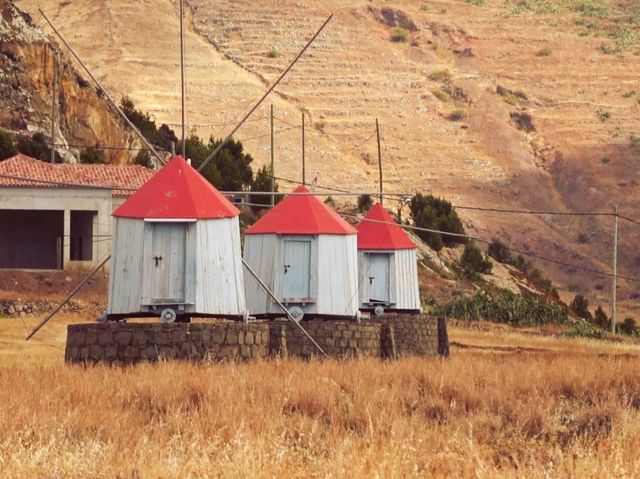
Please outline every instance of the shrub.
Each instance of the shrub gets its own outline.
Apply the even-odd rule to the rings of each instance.
[[[256,173],[250,188],[251,192],[271,192],[271,185],[272,177],[270,167],[263,165]],[[271,196],[267,195],[250,195],[250,201],[252,204],[251,209],[256,213],[262,209],[264,208],[258,205],[270,205],[271,201]],[[282,199],[282,195],[274,195],[274,204],[277,204]],[[278,185],[276,181],[274,184],[274,191],[278,193]]]
[[[584,296],[580,294],[576,294],[569,306],[572,311],[580,318],[587,319],[585,320],[592,321],[593,319],[591,313],[588,308],[589,308],[589,302]]]
[[[559,306],[541,298],[517,295],[507,290],[500,289],[491,294],[485,291],[479,291],[475,295],[461,297],[449,303],[436,308],[435,314],[448,316],[463,319],[479,320],[484,319],[496,322],[510,324],[516,326],[541,325],[551,323],[564,324],[568,319],[567,311]]]
[[[538,56],[545,56],[543,57],[550,56],[552,52],[552,51],[550,47],[546,46],[539,50],[536,54]]]
[[[276,58],[280,57],[280,53],[275,47],[271,47],[271,48],[267,53],[267,57],[270,58]]]
[[[131,100],[124,96],[121,101],[121,108],[123,112],[127,117],[147,140],[153,144],[158,146],[166,150],[170,150],[172,143],[177,144],[178,140],[174,132],[166,124],[162,124],[159,128],[149,114],[137,109]]]
[[[450,70],[446,68],[439,68],[434,70],[429,74],[428,78],[433,81],[445,81],[450,80],[452,75],[451,74]]]
[[[0,161],[11,157],[17,155],[18,151],[13,142],[11,135],[6,131],[0,128]]]
[[[602,121],[603,122],[609,119],[610,119],[611,115],[610,112],[601,108],[597,110],[597,115],[601,122]]]
[[[512,112],[510,115],[511,118],[515,123],[518,129],[524,131],[528,133],[532,132],[536,130],[534,125],[532,116],[528,113],[524,112]]]
[[[629,137],[629,145],[631,150],[634,155],[639,156],[640,156],[640,136],[639,136],[635,134],[631,134]]]
[[[399,43],[403,43],[407,41],[408,37],[408,31],[403,28],[396,28],[393,32],[391,36],[391,40],[394,42]]]
[[[411,200],[410,205],[411,215],[415,225],[420,228],[424,228],[441,231],[449,233],[464,234],[464,229],[461,221],[449,201],[430,195],[424,195],[417,193]],[[467,238],[454,236],[436,232],[416,231],[419,237],[437,251],[441,250],[444,245],[462,244],[466,244]]]
[[[574,338],[577,337],[593,339],[601,339],[604,335],[602,329],[587,321],[583,319],[576,320],[570,320],[570,329],[563,335]]]
[[[149,151],[145,149],[141,149],[136,156],[134,160],[135,164],[143,166],[150,169],[153,168],[153,165]]]
[[[628,90],[623,93],[622,95],[624,98],[628,98],[636,94],[636,91],[632,89],[633,90]]]
[[[448,115],[448,119],[452,121],[459,121],[464,119],[468,116],[467,115],[466,111],[461,109],[457,109],[453,111]]]
[[[633,318],[629,317],[628,317],[624,319],[624,320],[619,326],[619,331],[624,334],[628,335],[632,335],[636,334],[636,322]]]
[[[580,244],[586,244],[589,242],[589,238],[587,234],[585,233],[579,233],[577,237],[577,242]]]
[[[79,162],[83,164],[105,164],[105,159],[104,155],[102,151],[96,148],[90,148],[82,150],[80,154]]]
[[[32,138],[27,137],[23,137],[18,140],[17,146],[17,150],[21,153],[31,157],[37,159],[47,162],[49,162],[51,158],[51,148],[49,143],[43,133],[37,132],[32,135]],[[55,156],[55,162],[60,163],[63,161],[61,156],[56,151]]]
[[[370,195],[361,195],[358,197],[357,204],[357,209],[362,213],[364,213],[370,210],[373,205],[373,201]]]
[[[508,264],[513,262],[513,259],[507,247],[503,242],[498,239],[494,238],[490,244],[487,251],[488,255],[497,261],[501,263],[506,263]]]
[[[334,208],[335,210],[336,205],[335,200],[331,197],[333,196],[329,196],[325,199],[324,203],[332,208]]]
[[[610,319],[609,319],[601,306],[598,306],[595,311],[593,321],[596,325],[603,329],[608,329],[610,326]]]
[[[432,94],[442,102],[446,102],[450,100],[451,98],[449,93],[446,89],[441,87],[442,88],[437,88],[432,90]]]
[[[473,241],[469,241],[465,246],[461,259],[461,265],[464,270],[467,277],[473,279],[477,277],[478,273],[487,274],[491,273],[492,267],[491,263]]]
[[[604,164],[606,164],[610,163],[611,159],[610,158],[605,156],[601,158],[601,162]]]
[[[477,6],[481,6],[486,4],[486,0],[466,0],[466,2],[472,5]]]

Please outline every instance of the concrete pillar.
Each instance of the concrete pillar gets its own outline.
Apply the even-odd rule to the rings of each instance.
[[[66,209],[64,211],[64,222],[63,235],[64,235],[62,240],[63,244],[63,269],[67,269],[69,267],[70,257],[70,245],[71,241],[70,232],[71,234],[70,225],[70,210]]]

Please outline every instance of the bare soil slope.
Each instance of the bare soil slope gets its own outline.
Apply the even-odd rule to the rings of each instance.
[[[300,175],[300,113],[306,110],[311,126],[307,128],[307,166],[319,183],[361,191],[373,189],[377,180],[374,119],[381,122],[386,189],[432,191],[462,205],[561,211],[609,211],[618,203],[623,214],[637,217],[639,161],[629,138],[640,131],[637,74],[640,58],[635,53],[639,36],[632,5],[604,1],[568,2],[561,0],[506,2],[495,0],[469,2],[353,1],[224,0],[216,2],[190,0],[187,40],[188,126],[202,136],[222,136],[288,63],[330,12],[336,14],[326,30],[273,96],[276,113],[276,174],[297,179]],[[32,12],[41,4],[84,58],[113,91],[128,96],[162,122],[179,123],[179,57],[177,8],[175,2],[78,1],[74,2],[19,0],[18,5]],[[462,210],[469,230],[487,237],[501,236],[511,245],[569,263],[610,271],[611,217],[525,216]],[[565,288],[589,293],[596,302],[605,303],[610,279],[567,267],[539,263]],[[260,165],[269,160],[268,104],[263,106],[237,134]],[[640,261],[636,249],[639,225],[621,222],[621,275],[640,276]],[[621,281],[622,298],[628,312],[637,311],[637,283]],[[406,41],[392,42],[398,18],[406,30]]]

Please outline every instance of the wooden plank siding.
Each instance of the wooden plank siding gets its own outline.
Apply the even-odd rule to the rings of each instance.
[[[282,300],[284,269],[284,251],[286,240],[309,240],[311,243],[309,265],[308,301],[290,301],[287,306],[299,306],[307,314],[354,316],[358,309],[357,286],[357,256],[356,235],[289,235],[262,234],[245,236],[244,255],[245,260],[278,298]],[[254,279],[247,277],[245,288],[248,308],[251,314],[282,314],[281,308],[274,302],[269,299],[264,291]]]
[[[242,315],[246,308],[240,240],[238,217],[210,220],[201,220],[197,222],[197,260],[195,269],[196,301],[196,312],[204,314],[237,315]]]
[[[240,316],[246,311],[238,217],[190,222],[145,223],[142,219],[116,218],[115,223],[109,291],[108,314],[122,314],[147,312],[154,297],[164,291],[169,295],[181,294],[182,298],[163,298],[184,301],[184,311],[191,314]],[[156,267],[153,258],[157,255],[163,255],[162,267]],[[157,239],[154,248],[154,234],[157,230],[161,232]]]
[[[370,270],[370,261],[369,254],[375,254],[386,253],[390,255],[389,282],[389,296],[391,305],[388,307],[392,309],[418,311],[421,307],[417,271],[417,261],[415,249],[402,249],[404,250],[372,251],[362,250],[358,251],[358,264],[361,277],[359,292],[360,307],[366,309],[371,307],[369,303],[370,295],[368,278]]]
[[[395,280],[395,287],[393,290],[395,293],[396,303],[395,308],[406,310],[421,310],[421,305],[418,280],[416,249],[405,249],[403,250],[398,250],[394,252],[395,262],[395,274],[392,275]]]
[[[140,311],[142,294],[143,279],[143,248],[144,222],[138,219],[122,218],[115,218],[114,232],[113,237],[109,287],[108,314],[123,314]]]

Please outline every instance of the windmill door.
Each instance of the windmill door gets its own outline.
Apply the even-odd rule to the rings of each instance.
[[[390,303],[390,253],[369,253],[369,272],[368,276],[369,286],[369,303]]]
[[[284,239],[281,290],[282,301],[304,300],[309,299],[310,293],[310,272],[311,250],[311,240],[303,239]]]
[[[146,300],[150,304],[160,304],[183,303],[185,299],[186,234],[189,223],[169,222],[146,223],[144,255],[144,263]]]

